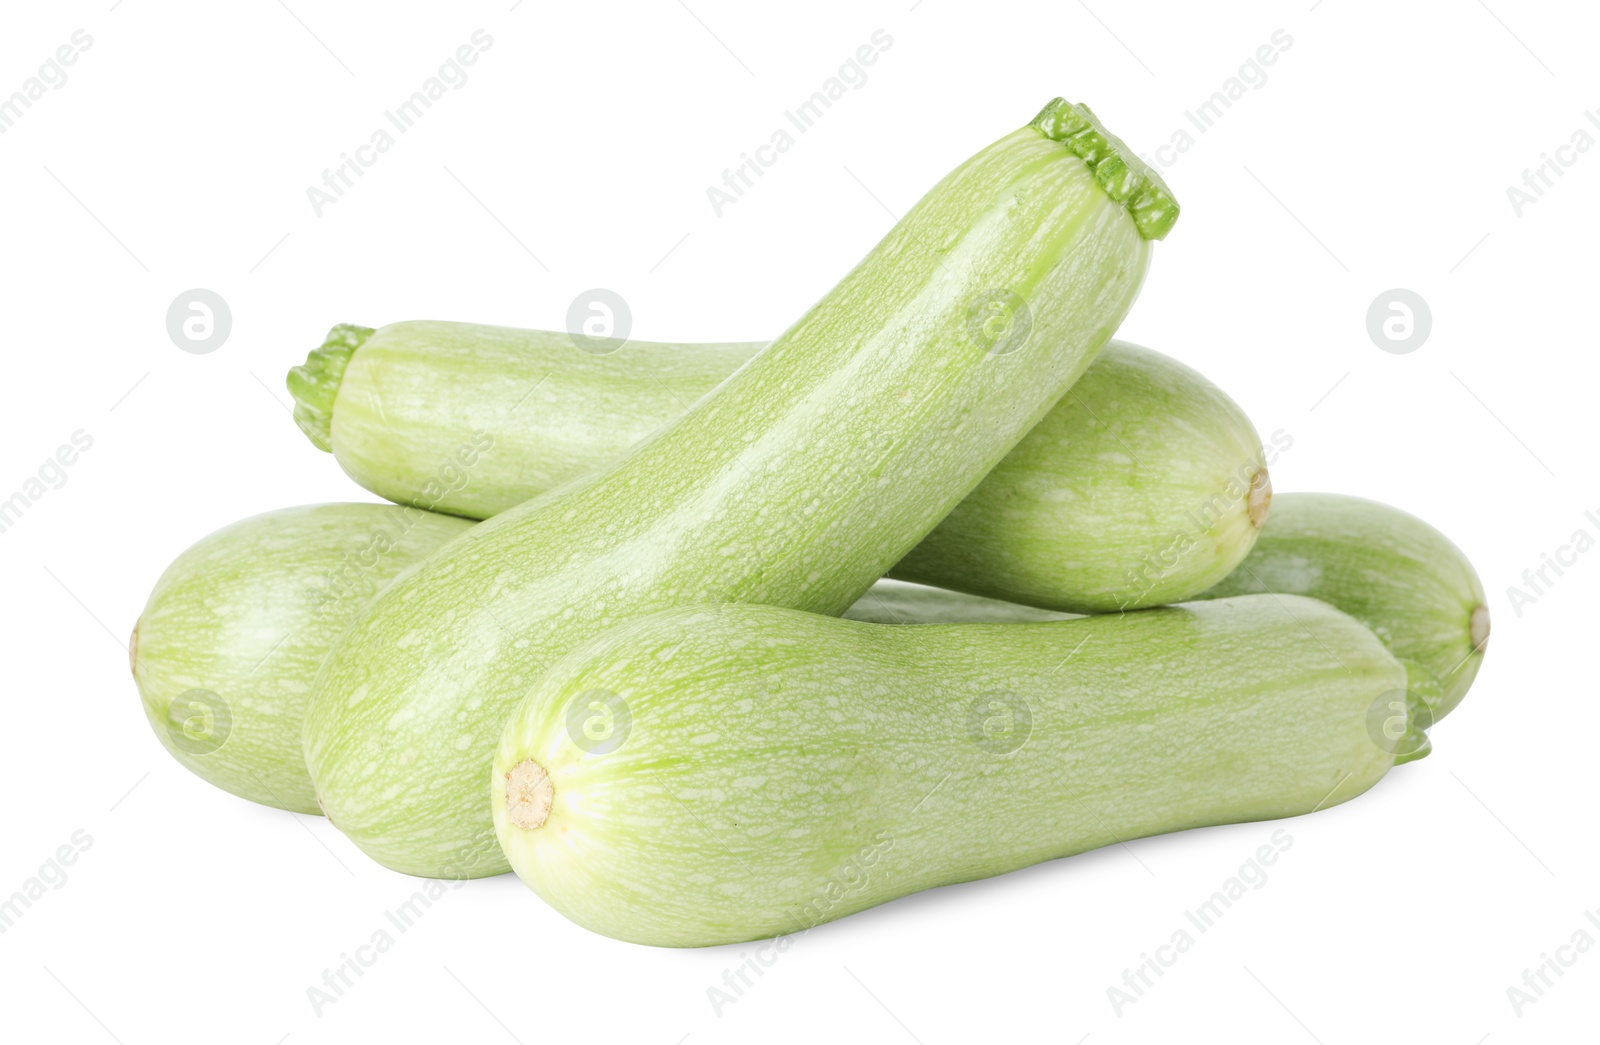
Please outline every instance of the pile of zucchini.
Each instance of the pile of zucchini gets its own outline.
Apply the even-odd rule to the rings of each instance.
[[[1490,630],[1480,582],[1460,551],[1427,523],[1381,504],[1333,494],[1273,493],[1268,467],[1277,457],[1235,403],[1198,373],[1158,352],[1111,340],[1179,210],[1166,186],[1085,107],[1058,101],[948,174],[829,293],[769,344],[630,344],[599,354],[566,334],[444,322],[339,327],[288,376],[299,427],[363,487],[393,502],[300,506],[245,520],[200,540],[162,574],[134,630],[129,656],[148,719],[173,756],[202,778],[254,802],[325,816],[384,866],[433,879],[516,873],[547,902],[580,925],[626,941],[692,947],[791,933],[918,890],[992,875],[1121,840],[1190,827],[1304,814],[1354,797],[1428,748],[1427,730],[1460,702],[1477,671]]]

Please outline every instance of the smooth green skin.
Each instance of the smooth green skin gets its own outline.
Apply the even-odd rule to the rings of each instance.
[[[467,532],[381,593],[330,655],[315,685],[305,733],[307,763],[325,813],[365,852],[390,868],[427,877],[460,877],[464,860],[497,845],[481,782],[505,718],[546,666],[603,629],[652,611],[706,601],[755,602],[839,615],[938,523],[1077,379],[1132,306],[1152,249],[1124,207],[1108,198],[1088,164],[1029,124],[977,153],[918,202],[860,264],[780,337],[688,412],[609,469],[502,513]],[[1028,335],[1004,340],[1004,315],[987,309],[999,288],[1016,296],[1032,314]]]
[[[388,505],[350,503],[302,506],[256,515],[207,536],[176,559],[157,583],[130,641],[130,662],[151,727],[173,756],[203,779],[249,800],[302,813],[320,813],[304,763],[302,737],[305,708],[315,675],[328,651],[375,593],[405,569],[469,528],[470,521]],[[845,618],[898,624],[1065,619],[1061,614],[918,585],[882,580],[844,613]],[[188,695],[198,688],[221,700]]]
[[[1190,598],[1228,575],[1254,543],[1270,485],[1251,499],[1253,481],[1267,482],[1259,437],[1243,410],[1203,376],[1166,355],[1112,340],[1062,399],[925,540],[890,571],[892,576],[1063,611],[1092,612],[1138,608]],[[760,344],[630,344],[602,356],[579,350],[567,334],[443,322],[404,322],[359,337],[337,327],[309,363],[290,372],[303,427],[318,446],[330,446],[342,468],[366,489],[406,504],[444,472],[466,477],[437,503],[437,509],[484,518],[616,461],[637,441],[670,421],[759,350]]]
[[[1367,727],[1369,709],[1405,686],[1405,671],[1367,628],[1323,603],[1293,596],[1253,597],[1049,623],[883,627],[758,606],[683,609],[638,620],[599,636],[546,672],[508,722],[494,761],[490,793],[498,837],[519,877],[555,908],[585,928],[623,940],[661,946],[704,946],[788,934],[921,890],[981,878],[1133,838],[1194,827],[1299,815],[1351,799],[1381,779],[1394,762]],[[530,817],[512,772],[530,759],[549,774],[548,818]]]
[[[1276,496],[1269,518],[1252,551],[1235,572],[1198,599],[1222,598],[1265,591],[1309,596],[1325,601],[1365,623],[1401,660],[1413,662],[1438,678],[1431,690],[1420,678],[1414,687],[1434,722],[1458,706],[1479,670],[1488,636],[1488,614],[1481,582],[1466,556],[1438,530],[1407,512],[1367,499],[1328,493],[1283,493]],[[1474,612],[1478,614],[1480,642],[1473,639]]]
[[[468,521],[393,505],[327,504],[286,509],[252,517],[213,533],[183,552],[161,575],[135,627],[130,644],[130,663],[151,728],[180,764],[220,788],[262,804],[304,813],[319,812],[301,751],[302,724],[312,682],[324,656],[375,593],[402,571],[471,527]]]
[[[1113,342],[1058,404],[946,519],[890,571],[894,577],[1061,611],[1107,612],[1182,601],[1225,578],[1251,549],[1271,496],[1260,439],[1245,413],[1225,394],[1192,369],[1149,349]]]

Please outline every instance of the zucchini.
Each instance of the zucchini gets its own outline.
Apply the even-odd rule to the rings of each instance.
[[[393,869],[430,877],[460,877],[460,854],[496,844],[482,785],[504,719],[544,668],[596,632],[651,611],[710,600],[763,603],[839,615],[940,521],[1063,395],[1114,332],[1141,285],[1153,243],[1176,219],[1176,207],[1157,179],[1083,110],[1056,100],[1030,123],[974,155],[931,190],[845,278],[774,342],[680,417],[609,468],[506,511],[466,532],[380,593],[328,657],[315,684],[304,735],[307,764],[324,811],[363,851]],[[493,871],[486,859],[467,874]]]
[[[340,467],[361,486],[396,503],[411,504],[444,468],[458,468],[467,481],[444,491],[432,508],[481,520],[612,463],[639,441],[669,423],[758,352],[761,343],[698,344],[686,345],[632,342],[604,355],[577,348],[569,334],[451,322],[413,321],[387,325],[377,330],[341,324],[287,378],[297,424],[317,448],[333,453]]]
[[[316,671],[333,642],[381,587],[471,525],[465,520],[393,505],[323,504],[282,510],[252,517],[212,533],[182,553],[160,576],[133,630],[129,647],[130,664],[149,724],[174,758],[200,777],[229,792],[266,805],[304,813],[318,812],[312,785],[304,767],[300,741],[305,707]]]
[[[1251,422],[1229,397],[1189,367],[1148,349],[1113,343],[1061,401],[891,573],[894,577],[1034,606],[1085,613],[1138,608],[1186,599],[1228,576],[1253,545],[1272,500],[1266,453]]]
[[[373,595],[406,567],[428,555],[471,525],[467,520],[388,505],[349,503],[293,507],[248,518],[207,536],[176,558],[157,583],[129,641],[130,664],[147,718],[159,739],[182,765],[214,785],[258,803],[302,813],[319,813],[302,752],[301,739],[306,702],[317,670],[331,646]],[[944,622],[1050,620],[1064,615],[974,596],[883,580],[844,613],[847,618],[897,624]]]
[[[389,505],[328,503],[266,513],[226,527],[188,549],[164,572],[134,630],[129,656],[148,720],[173,757],[204,779],[252,801],[305,813],[318,812],[301,752],[301,725],[310,684],[325,653],[373,593],[404,569],[468,527],[467,521]],[[1250,565],[1201,597],[1209,599],[1268,590],[1312,595],[1339,606],[1371,626],[1411,670],[1414,701],[1428,725],[1460,702],[1478,669],[1489,628],[1478,580],[1466,558],[1447,539],[1412,516],[1373,502],[1338,495],[1287,493]],[[842,615],[849,619],[891,624],[1066,620],[1065,614],[888,579],[877,584]],[[1449,679],[1448,690],[1427,663]]]
[[[1406,687],[1405,671],[1366,627],[1321,602],[1293,596],[1249,597],[1051,623],[882,627],[761,606],[689,607],[633,621],[586,643],[542,675],[509,719],[494,760],[490,802],[500,842],[518,876],[561,913],[586,928],[618,939],[661,946],[704,946],[789,934],[919,890],[990,876],[1123,840],[1192,827],[1299,815],[1353,798],[1383,778],[1395,758],[1368,733],[1368,710]]]
[[[928,536],[889,572],[895,577],[1058,610],[1090,612],[1136,608],[1190,598],[1226,577],[1251,547],[1271,499],[1266,454],[1249,419],[1230,398],[1194,370],[1151,350],[1113,340],[1051,411]],[[758,344],[669,345],[635,342],[604,356],[580,350],[566,334],[444,322],[404,322],[378,329],[338,326],[288,379],[301,429],[363,487],[408,504],[450,467],[466,478],[441,494],[436,509],[484,518],[613,462],[637,441],[669,421],[758,350]]]
[[[1367,624],[1412,671],[1424,728],[1453,710],[1467,693],[1480,667],[1491,630],[1482,584],[1468,559],[1448,538],[1425,522],[1399,509],[1361,498],[1329,493],[1281,493],[1255,546],[1235,572],[1198,598],[1226,598],[1241,594],[1271,592],[1304,595],[1325,601]]]

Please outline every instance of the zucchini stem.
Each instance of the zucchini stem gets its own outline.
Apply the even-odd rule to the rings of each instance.
[[[1030,123],[1046,137],[1061,143],[1086,163],[1096,180],[1111,199],[1122,204],[1133,219],[1142,239],[1162,240],[1178,219],[1180,206],[1162,179],[1116,136],[1107,131],[1087,105],[1075,105],[1059,97],[1053,99]]]
[[[1487,606],[1481,603],[1472,610],[1469,623],[1470,639],[1474,651],[1483,651],[1490,636],[1490,615]]]
[[[1265,523],[1272,499],[1272,489],[1270,475],[1267,468],[1263,467],[1252,478],[1247,504],[1248,516],[1254,528],[1259,531]]]
[[[549,815],[553,804],[554,788],[548,773],[540,764],[531,759],[523,759],[505,774],[507,815],[511,824],[520,829],[530,831],[542,827]]]
[[[295,403],[293,414],[296,424],[319,449],[331,453],[331,426],[334,407],[346,368],[352,355],[373,333],[374,329],[340,323],[332,328],[321,345],[310,352],[305,363],[290,369],[286,383]]]

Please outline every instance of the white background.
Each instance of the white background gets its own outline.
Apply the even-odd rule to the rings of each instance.
[[[1600,108],[1590,5],[1467,0],[1262,3],[828,3],[446,4],[102,1],[6,7],[0,33],[0,97],[16,89],[79,28],[94,44],[0,139],[4,402],[0,498],[11,495],[79,428],[94,445],[0,540],[6,643],[0,896],[20,887],[77,830],[93,839],[67,877],[0,937],[0,1033],[10,1040],[153,1042],[419,1040],[813,1041],[1318,1041],[1572,1041],[1593,1033],[1600,953],[1588,952],[1519,1017],[1506,990],[1581,928],[1600,901],[1591,768],[1600,724],[1593,662],[1600,552],[1588,553],[1518,615],[1506,591],[1600,512],[1594,453],[1596,155],[1584,154],[1520,217],[1506,193]],[[122,645],[153,581],[186,545],[232,520],[279,506],[364,497],[290,423],[281,378],[332,323],[447,317],[558,329],[579,291],[612,287],[630,302],[638,338],[753,339],[774,335],[835,282],[944,172],[1060,95],[1090,103],[1125,140],[1150,153],[1280,28],[1293,39],[1266,75],[1165,172],[1185,208],[1122,335],[1188,361],[1294,444],[1273,469],[1278,488],[1359,492],[1422,514],[1468,551],[1489,590],[1495,633],[1477,688],[1434,733],[1436,752],[1352,803],[1281,825],[1246,825],[1160,837],[905,900],[809,932],[719,1016],[706,993],[751,947],[672,952],[617,943],[568,924],[509,876],[451,890],[335,1004],[315,1013],[306,991],[372,935],[419,884],[374,865],[322,820],[256,807],[207,786],[169,759],[144,722]],[[316,217],[305,192],[480,27],[494,38],[463,86],[441,101],[337,203]],[[855,88],[719,218],[705,193],[880,28],[894,41]],[[1106,994],[1281,826],[1294,838],[1267,878],[1120,1016]],[[168,304],[194,286],[218,291],[232,307],[232,335],[211,355],[180,352],[165,330]],[[1412,354],[1381,352],[1365,330],[1369,304],[1399,286],[1431,305],[1432,335]]]

